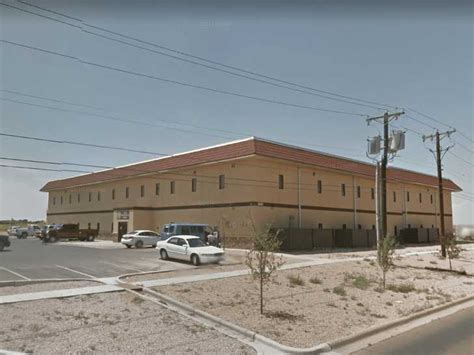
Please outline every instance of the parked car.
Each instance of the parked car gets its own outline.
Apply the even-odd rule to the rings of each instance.
[[[214,246],[210,246],[204,243],[200,238],[195,236],[180,235],[178,236],[173,236],[165,240],[158,242],[156,248],[160,253],[160,257],[165,260],[169,258],[178,259],[192,262],[196,266],[202,263],[217,263],[224,258],[224,250]]]
[[[16,231],[21,227],[17,226],[14,226],[10,227],[7,231],[8,235],[11,236],[16,236]]]
[[[123,235],[121,239],[121,243],[125,245],[128,249],[134,246],[137,248],[141,248],[144,246],[150,246],[155,247],[160,239],[161,238],[160,234],[149,230],[137,230]]]
[[[9,247],[10,246],[10,242],[9,237],[10,236],[0,235],[0,251],[3,251],[5,247]]]
[[[50,230],[43,236],[43,242],[55,242],[60,239],[78,239],[82,241],[94,241],[96,236],[98,235],[98,229],[79,229],[79,224],[61,224]]]
[[[41,236],[41,230],[40,226],[31,224],[26,227],[16,229],[16,237],[20,239],[24,239],[28,237],[29,236]]]
[[[61,225],[53,224],[49,224],[47,225],[46,225],[42,228],[41,233],[38,237],[41,239],[48,234],[49,231],[54,230],[55,230],[61,227]]]
[[[208,236],[217,234],[217,232],[212,229],[208,224],[179,223],[169,223],[171,224],[166,224],[162,227],[161,236],[164,237],[168,237],[176,235],[190,235],[199,237],[202,241],[207,242]]]

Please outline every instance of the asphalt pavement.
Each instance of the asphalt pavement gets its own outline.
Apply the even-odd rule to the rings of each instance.
[[[174,270],[190,268],[193,266],[184,262],[167,261],[161,260],[158,254],[154,248],[128,249],[119,244],[98,241],[94,242],[76,242],[42,243],[39,239],[30,237],[25,239],[10,238],[11,246],[0,253],[0,281],[54,278],[96,278],[113,277],[125,274],[161,270]]]
[[[362,355],[384,354],[389,355],[401,354],[408,355],[461,355],[474,354],[474,306],[457,312],[449,316],[435,320],[423,326],[381,342],[353,354]]]

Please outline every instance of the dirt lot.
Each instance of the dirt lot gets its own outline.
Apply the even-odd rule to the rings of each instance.
[[[28,293],[45,291],[56,290],[60,290],[94,286],[98,286],[102,285],[102,283],[90,281],[66,281],[64,282],[53,282],[49,283],[33,284],[17,286],[4,286],[0,287],[0,296],[3,296],[15,294]]]
[[[446,266],[447,261],[441,261],[435,256],[424,255],[405,258],[395,261],[403,267],[397,267],[387,275],[387,290],[380,289],[380,271],[374,261],[369,259],[362,261],[337,263],[283,271],[278,272],[274,283],[265,290],[265,315],[261,316],[259,312],[258,292],[257,283],[247,276],[159,287],[156,290],[198,307],[198,308],[260,333],[284,344],[300,347],[309,347],[320,341],[328,341],[359,332],[371,326],[380,324],[474,293],[474,278],[469,276],[461,276],[449,273],[424,270],[424,266],[433,265],[431,261],[437,261],[439,266]],[[454,261],[454,267],[473,271],[474,252],[464,252],[463,257]]]
[[[210,328],[205,327],[156,304],[146,301],[130,293],[115,293],[36,301],[5,305],[0,305],[0,312],[2,319],[2,326],[0,330],[0,348],[4,349],[41,354],[87,353],[112,353],[203,354],[251,354],[256,353],[253,349]]]

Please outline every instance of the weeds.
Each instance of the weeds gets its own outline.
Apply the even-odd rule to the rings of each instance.
[[[343,286],[341,285],[339,286],[337,286],[333,288],[333,293],[334,293],[340,296],[346,296],[347,294]]]
[[[290,285],[295,286],[304,286],[305,282],[299,275],[289,275],[288,277],[290,284]]]
[[[369,285],[370,287],[370,282],[365,276],[361,275],[358,275],[353,281],[353,286],[359,289],[364,290],[368,289]]]
[[[310,283],[315,284],[322,284],[322,280],[317,277],[312,277],[309,281]]]
[[[386,287],[391,291],[399,293],[407,293],[412,292],[416,290],[415,286],[411,283],[404,283],[399,285],[391,284]]]

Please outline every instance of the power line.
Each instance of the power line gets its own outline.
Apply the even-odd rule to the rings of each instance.
[[[448,151],[448,153],[464,163],[473,167],[474,167],[474,166],[473,162],[470,162],[464,159],[451,151]]]
[[[94,172],[88,171],[79,170],[63,169],[54,169],[44,168],[32,167],[22,166],[12,165],[0,164],[0,167],[7,168],[23,169],[28,170],[50,171],[59,172],[67,172],[86,173],[92,173]]]
[[[24,139],[38,141],[48,142],[53,143],[75,145],[80,146],[84,146],[97,148],[124,151],[154,155],[163,156],[168,156],[169,154],[160,153],[148,151],[139,150],[127,148],[110,146],[78,142],[73,141],[61,140],[57,140],[35,137],[22,135],[18,135],[5,133],[0,132],[0,136]]]

